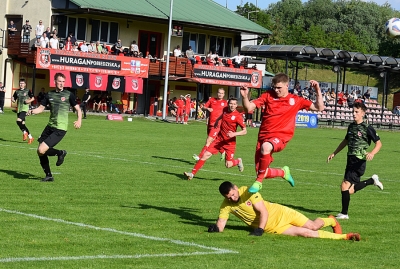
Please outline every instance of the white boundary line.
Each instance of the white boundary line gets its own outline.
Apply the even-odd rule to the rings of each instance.
[[[212,251],[210,252],[202,252],[180,253],[145,254],[141,255],[99,255],[89,256],[43,257],[24,257],[6,258],[0,259],[0,263],[28,261],[42,261],[65,260],[73,260],[96,259],[128,259],[152,257],[163,257],[186,256],[199,255],[222,254],[236,254],[240,252],[231,250],[207,246],[194,243],[171,239],[144,235],[144,234],[122,231],[111,228],[104,228],[82,223],[73,222],[60,219],[56,219],[38,215],[0,208],[0,212],[20,215],[48,221],[88,228],[96,230],[109,232],[156,241],[163,241],[174,244],[195,247]]]

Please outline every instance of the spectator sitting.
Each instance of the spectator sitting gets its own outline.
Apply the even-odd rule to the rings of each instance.
[[[88,52],[91,53],[96,53],[97,51],[96,47],[96,43],[93,41],[92,40],[89,46],[88,44]]]
[[[100,53],[105,54],[109,54],[108,47],[107,49],[107,45],[105,42],[102,47],[102,52]]]
[[[367,88],[369,89],[363,94],[363,98],[365,102],[369,102],[370,100],[370,98],[371,88]]]
[[[173,53],[174,57],[181,57],[182,53],[179,45],[176,45],[178,46],[174,49]]]
[[[139,51],[138,44],[137,46],[135,39],[130,46],[130,56],[134,56],[133,55],[135,51],[136,51],[138,55]]]
[[[39,37],[34,43],[32,47],[32,49],[36,50],[37,48],[41,47],[41,42]]]
[[[53,35],[58,36],[58,34],[57,29],[54,29],[50,35],[50,39]]]
[[[93,111],[91,112],[95,112],[99,113],[99,109],[101,109],[101,98],[99,94],[98,94],[94,97],[93,102]],[[97,106],[97,111],[96,109]]]
[[[96,41],[96,49],[97,53],[100,53],[101,54],[103,50],[103,48],[101,44],[100,45],[100,41]]]
[[[68,36],[70,37],[70,40],[72,44],[76,44],[76,39],[73,33],[71,31]]]
[[[237,52],[239,53],[235,56],[231,58],[230,59],[234,61],[234,64],[237,69],[239,67],[241,62],[243,58],[244,57],[240,55],[240,52]]]
[[[132,55],[132,57],[137,58],[139,58],[139,52],[138,51],[134,51]]]
[[[393,109],[393,114],[398,115],[400,115],[400,106],[396,106],[394,110]]]
[[[49,42],[49,47],[53,49],[59,49],[59,42],[57,36],[54,34],[53,34]]]
[[[185,53],[187,58],[190,60],[192,65],[194,65],[196,61],[194,56],[195,56],[191,46],[189,46],[189,47],[186,51]]]
[[[84,40],[81,45],[80,48],[81,51],[84,52],[88,52],[88,47],[85,40]]]
[[[113,49],[115,55],[119,55],[121,53],[122,45],[121,41],[119,38],[118,41],[114,44]]]

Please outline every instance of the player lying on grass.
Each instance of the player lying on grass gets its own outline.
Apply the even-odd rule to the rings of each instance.
[[[220,207],[219,217],[216,223],[208,227],[208,232],[222,232],[224,229],[231,212],[248,225],[254,228],[254,231],[250,234],[256,236],[261,236],[264,232],[294,236],[334,239],[352,240],[359,241],[361,236],[357,233],[352,233],[342,234],[342,228],[333,215],[326,218],[318,218],[312,221],[299,212],[285,206],[278,204],[264,201],[260,193],[253,194],[248,192],[248,187],[244,186],[239,188],[235,185],[228,181],[224,181],[219,187],[219,191],[225,198]],[[330,226],[333,228],[333,233],[319,229]]]
[[[246,135],[247,131],[243,122],[243,118],[241,113],[236,110],[237,106],[237,98],[230,98],[228,102],[228,107],[224,108],[221,116],[215,121],[215,126],[219,126],[219,122],[223,122],[220,125],[220,130],[216,138],[210,145],[206,150],[202,156],[196,163],[194,167],[191,172],[184,172],[184,174],[190,181],[195,175],[202,167],[205,163],[207,159],[219,152],[223,151],[226,153],[225,162],[226,167],[229,168],[237,165],[241,173],[244,169],[243,163],[241,158],[234,159],[234,155],[236,147],[236,136]],[[239,125],[242,129],[241,131],[236,131]]]

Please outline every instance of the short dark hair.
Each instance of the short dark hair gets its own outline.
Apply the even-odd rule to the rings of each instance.
[[[226,195],[233,189],[235,185],[232,183],[228,181],[226,181],[222,183],[221,184],[219,187],[219,192],[222,193],[220,194],[224,196]]]
[[[237,103],[238,99],[236,98],[232,97],[228,99],[228,103],[229,105],[231,101],[236,101]]]
[[[361,100],[359,102],[358,100],[354,102],[353,107],[354,108],[360,109],[364,111],[365,112],[367,111],[367,107],[366,106]]]
[[[275,85],[279,83],[287,83],[289,82],[289,78],[288,75],[287,75],[283,73],[279,73],[275,75],[272,80],[272,84]]]
[[[65,79],[66,78],[64,74],[59,72],[54,75],[54,80],[57,80],[58,77],[61,77]]]
[[[26,82],[25,78],[20,78],[19,82]]]

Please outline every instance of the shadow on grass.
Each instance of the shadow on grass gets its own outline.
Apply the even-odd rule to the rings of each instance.
[[[180,179],[188,181],[187,177],[183,174],[185,172],[179,173],[174,173],[166,171],[157,171],[157,172],[165,174],[174,176]],[[199,180],[204,180],[219,181],[223,181],[222,179],[216,178],[212,178],[214,179],[209,178],[199,177],[197,175],[190,181]]]
[[[0,173],[4,173],[9,175],[12,176],[17,179],[21,179],[26,180],[26,179],[33,180],[41,180],[41,178],[39,178],[36,176],[32,174],[28,173],[21,172],[9,170],[0,169]]]
[[[8,139],[0,138],[0,141],[7,142],[19,143],[23,143],[26,144],[27,142],[26,141],[16,140],[12,140]]]
[[[192,161],[190,161],[182,159],[168,157],[158,156],[151,156],[154,158],[166,160],[177,161],[188,164],[192,165],[194,164],[194,160]]]
[[[288,204],[280,203],[281,205],[286,206],[292,209],[304,212],[312,213],[316,214],[320,214],[319,218],[320,217],[325,217],[333,212],[337,211],[337,209],[335,210],[317,210],[301,207],[303,206],[299,206]]]

